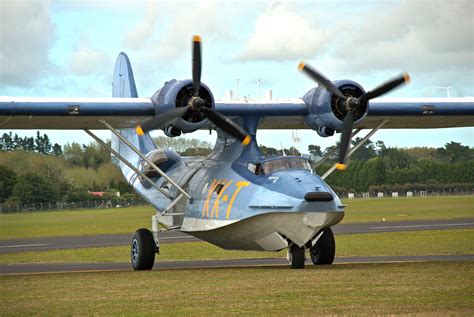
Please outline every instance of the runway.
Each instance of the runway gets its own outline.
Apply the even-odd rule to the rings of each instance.
[[[11,253],[95,247],[118,246],[128,245],[132,234],[110,234],[108,235],[73,236],[2,240],[0,242],[0,253]],[[437,230],[474,228],[474,218],[464,218],[462,219],[438,220],[425,220],[409,221],[343,224],[336,225],[333,229],[335,235],[409,231],[426,230]],[[30,264],[0,265],[0,275],[19,274],[54,273],[77,272],[112,271],[131,271],[131,263],[126,263],[81,263],[59,264]],[[271,253],[268,258],[194,261],[172,261],[160,262],[159,256],[154,268],[158,270],[177,269],[228,268],[255,267],[264,267],[268,266],[286,268],[288,264],[286,258],[271,258]],[[361,257],[339,257],[335,258],[335,264],[354,263],[381,263],[404,262],[449,261],[474,261],[474,255],[431,255],[427,256],[383,256]],[[185,233],[174,231],[160,233],[160,243],[171,243],[193,241],[201,241]],[[307,266],[312,266],[312,262],[307,262]]]
[[[19,239],[0,240],[0,254],[33,251],[40,251],[81,248],[100,247],[128,245],[131,239],[132,233],[127,234],[115,234],[72,236],[50,237]],[[334,235],[351,234],[358,234],[388,232],[426,230],[438,230],[451,229],[474,228],[474,218],[462,218],[460,219],[436,220],[399,221],[395,222],[380,222],[339,224],[333,227]],[[189,235],[178,231],[169,231],[160,233],[160,243],[170,243],[196,241],[201,241]]]
[[[70,264],[28,264],[0,265],[0,275],[34,274],[49,273],[66,273],[120,271],[132,271],[131,263],[72,263]],[[252,259],[209,260],[191,261],[175,261],[155,262],[154,270],[193,269],[220,268],[252,268],[259,267],[288,268],[288,263],[286,258],[254,258]],[[337,265],[363,263],[389,263],[412,262],[451,261],[474,261],[474,255],[431,255],[427,256],[384,256],[362,257],[336,257],[334,263]],[[313,266],[311,262],[307,261],[306,266]]]

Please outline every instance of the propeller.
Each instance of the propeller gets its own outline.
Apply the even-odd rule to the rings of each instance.
[[[409,83],[410,79],[409,75],[407,73],[403,73],[395,78],[382,84],[371,91],[365,93],[361,96],[357,98],[352,96],[347,96],[343,94],[339,88],[323,75],[315,69],[301,61],[298,66],[299,70],[305,73],[314,80],[323,86],[329,91],[339,98],[337,100],[338,105],[347,110],[347,112],[343,120],[343,128],[342,128],[338,162],[335,167],[340,170],[344,170],[348,167],[345,163],[347,152],[349,148],[354,119],[354,113],[363,110],[367,102],[372,99],[380,96],[394,89],[404,83]]]
[[[209,104],[200,96],[201,82],[202,59],[201,56],[201,40],[200,36],[196,35],[193,37],[192,54],[192,73],[193,95],[188,101],[186,107],[179,107],[156,116],[142,125],[137,125],[136,130],[137,134],[142,135],[146,132],[163,126],[188,112],[192,112],[195,116],[201,113],[219,128],[242,142],[243,145],[248,145],[252,139],[243,128],[230,119],[219,113],[212,110]]]

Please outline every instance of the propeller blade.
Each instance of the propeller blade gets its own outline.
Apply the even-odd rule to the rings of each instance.
[[[341,98],[346,99],[346,95],[345,97],[340,90],[329,80],[316,70],[311,67],[303,62],[300,62],[298,66],[299,70],[304,72],[310,77],[323,86],[328,90],[337,96]]]
[[[184,107],[179,107],[168,111],[162,114],[156,115],[151,119],[147,121],[141,125],[136,125],[136,131],[139,136],[143,135],[147,132],[155,129],[160,128],[171,122],[177,118],[181,116],[186,112],[187,112],[190,106],[186,106]]]
[[[410,78],[408,74],[406,73],[402,73],[401,75],[385,83],[366,93],[358,99],[362,102],[366,102],[371,99],[378,97],[392,90],[400,85],[404,83],[408,83],[410,82]]]
[[[252,138],[248,135],[244,129],[228,118],[219,113],[214,111],[211,109],[206,107],[202,107],[201,110],[211,122],[212,122],[218,127],[242,142],[243,145],[248,145]]]
[[[345,165],[345,160],[349,146],[351,138],[353,123],[354,116],[352,111],[349,111],[345,117],[343,123],[343,127],[341,135],[340,148],[340,152],[339,161],[336,165],[336,168],[340,170],[345,170],[347,167],[346,163]]]
[[[193,37],[193,44],[192,67],[192,76],[194,92],[194,96],[199,96],[199,94],[201,83],[201,71],[202,67],[201,56],[201,38],[198,34]]]

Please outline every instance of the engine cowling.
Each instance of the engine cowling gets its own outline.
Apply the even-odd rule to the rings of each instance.
[[[193,94],[193,84],[191,80],[174,80],[166,82],[164,86],[153,95],[151,99],[156,108],[156,113],[159,115],[177,107],[186,107]],[[180,117],[176,119],[163,129],[166,135],[171,137],[180,135],[182,132],[187,133],[194,132],[209,122],[202,112],[194,111],[192,108]],[[214,98],[210,89],[205,84],[201,83],[199,95],[205,102],[204,106],[213,109],[214,107]]]
[[[321,86],[319,86],[310,90],[303,98],[304,102],[309,106],[309,113],[305,119],[306,124],[312,129],[316,131],[320,136],[325,137],[332,136],[336,132],[340,132],[343,126],[343,121],[347,111],[341,99]],[[332,83],[346,96],[359,97],[366,93],[362,86],[355,82],[350,80],[339,80]],[[368,112],[367,102],[354,112],[354,126],[362,121],[366,116]]]

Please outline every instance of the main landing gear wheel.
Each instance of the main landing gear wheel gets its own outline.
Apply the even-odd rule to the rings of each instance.
[[[143,228],[136,231],[132,237],[131,246],[131,262],[134,270],[151,270],[154,264],[155,257],[156,247],[153,235],[148,229]]]
[[[305,266],[305,249],[304,247],[300,247],[296,244],[292,244],[289,248],[288,252],[289,260],[289,264],[292,269],[303,269]]]
[[[322,235],[319,239],[314,246],[309,249],[310,253],[311,259],[314,265],[329,265],[333,263],[335,255],[335,242],[333,233],[330,227],[326,229],[325,228]]]

